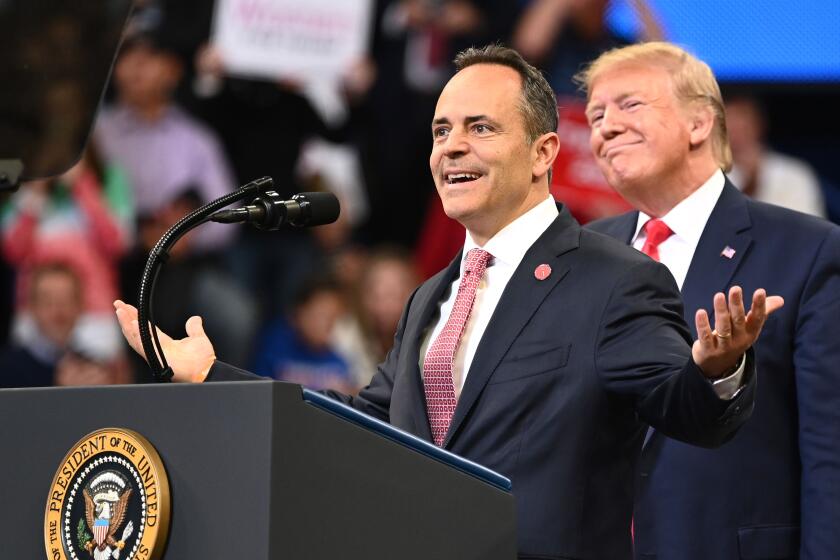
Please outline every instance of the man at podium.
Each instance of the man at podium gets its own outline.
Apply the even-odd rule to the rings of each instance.
[[[457,72],[440,95],[432,124],[431,170],[447,215],[463,224],[467,231],[462,255],[412,293],[399,323],[392,348],[369,385],[355,397],[330,394],[357,409],[506,475],[512,480],[518,519],[518,549],[521,558],[632,558],[631,517],[637,462],[648,425],[674,438],[704,446],[719,445],[731,438],[751,412],[756,382],[751,347],[768,314],[782,305],[781,299],[756,290],[747,314],[740,288],[714,295],[714,330],[706,310],[696,313],[697,340],[693,343],[683,319],[679,292],[667,268],[626,245],[584,229],[549,195],[549,174],[558,146],[556,97],[542,75],[511,49],[491,46],[462,52],[456,59]],[[186,324],[187,337],[178,341],[161,334],[162,347],[178,381],[248,380],[250,374],[217,361],[199,317],[191,317]],[[135,308],[116,301],[117,315],[131,347],[142,353]]]

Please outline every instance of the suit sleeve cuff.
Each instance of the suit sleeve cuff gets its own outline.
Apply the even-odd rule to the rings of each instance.
[[[726,377],[719,379],[711,380],[712,388],[721,400],[731,400],[736,397],[743,387],[743,375],[745,371],[745,355],[742,355],[740,359],[739,364],[734,373]]]

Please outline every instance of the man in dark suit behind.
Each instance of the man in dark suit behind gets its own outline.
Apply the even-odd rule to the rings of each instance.
[[[635,546],[637,558],[701,560],[840,558],[840,337],[835,326],[840,310],[840,228],[827,222],[746,198],[723,175],[731,163],[721,95],[713,75],[707,65],[672,44],[650,43],[609,51],[580,75],[587,92],[592,149],[609,183],[639,211],[594,223],[588,226],[642,250],[651,238],[650,220],[656,219],[668,227],[656,252],[681,286],[687,318],[716,292],[736,284],[748,289],[760,285],[784,297],[787,305],[767,323],[755,347],[759,380],[754,418],[730,441],[718,449],[701,449],[671,439],[655,428],[644,445],[640,484],[635,507]],[[692,116],[689,120],[671,118],[677,111]]]
[[[634,477],[647,423],[686,441],[712,446],[728,440],[750,413],[755,380],[750,347],[764,323],[765,313],[782,303],[757,290],[749,316],[745,314],[741,289],[714,296],[715,332],[704,311],[695,320],[700,339],[693,344],[683,321],[679,294],[666,268],[612,239],[584,230],[549,195],[547,176],[558,147],[556,101],[545,79],[511,50],[495,46],[465,51],[457,60],[459,70],[440,95],[432,124],[431,170],[445,211],[468,229],[463,254],[412,294],[398,327],[393,348],[371,382],[356,398],[333,395],[358,409],[511,477],[518,509],[518,547],[521,558],[571,558],[626,559],[631,556],[630,523]],[[248,374],[217,362],[197,316],[187,321],[187,338],[177,341],[164,337],[165,351],[177,377],[196,380],[244,379]],[[117,302],[117,313],[127,337],[136,350],[141,348],[134,309]],[[707,378],[726,377],[732,387],[722,389]]]

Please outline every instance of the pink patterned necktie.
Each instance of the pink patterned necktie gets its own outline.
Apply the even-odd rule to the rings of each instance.
[[[491,255],[486,251],[475,248],[467,252],[465,270],[460,283],[452,311],[444,327],[427,352],[423,367],[424,386],[426,398],[427,412],[434,442],[438,446],[442,445],[457,403],[454,387],[452,371],[453,363],[465,326],[470,317],[478,285],[482,279]]]
[[[656,218],[652,218],[645,223],[643,227],[646,234],[646,239],[641,251],[657,261],[660,261],[658,246],[671,236],[673,232],[666,223]]]

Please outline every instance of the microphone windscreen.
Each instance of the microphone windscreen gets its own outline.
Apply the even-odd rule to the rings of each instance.
[[[340,205],[338,199],[333,193],[325,192],[305,192],[294,198],[302,197],[309,203],[309,218],[304,225],[311,226],[323,225],[335,222],[338,218],[340,213]]]

